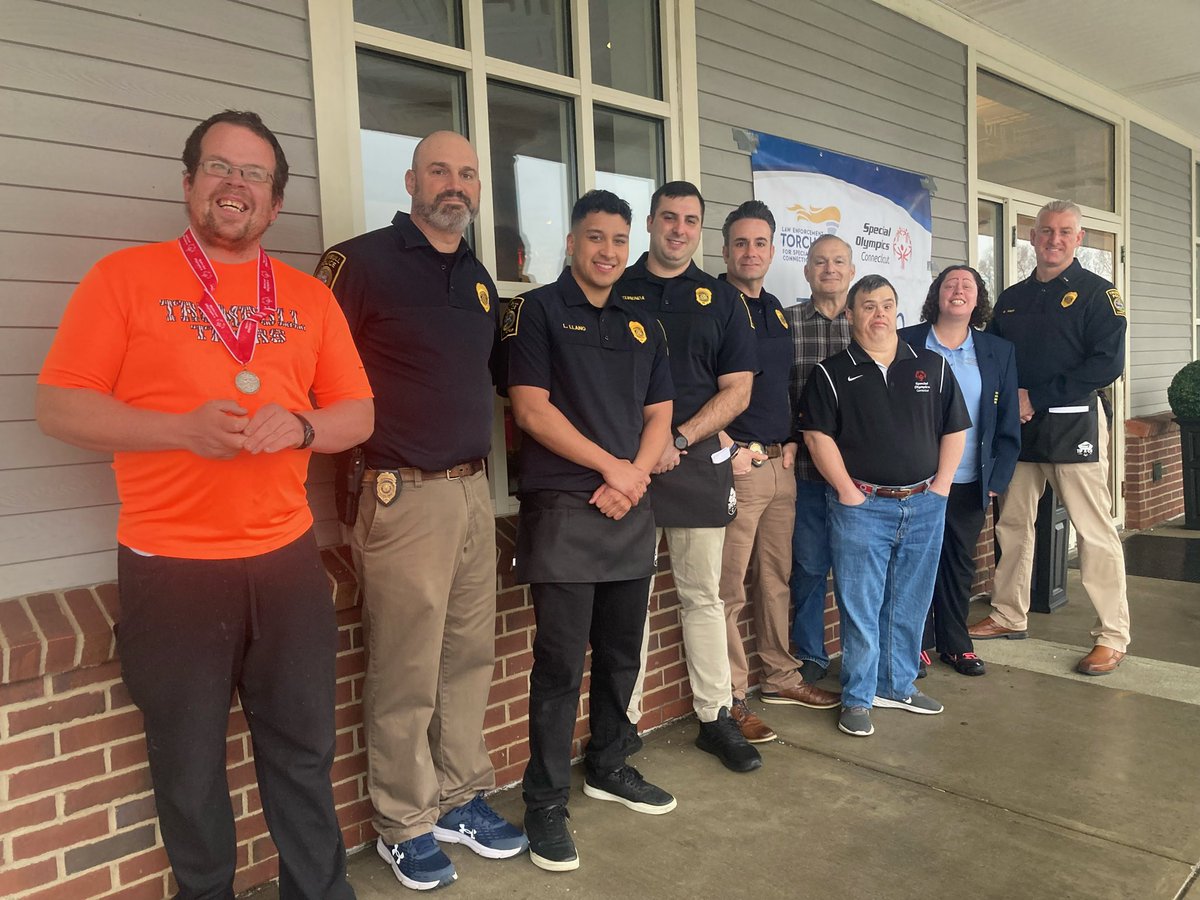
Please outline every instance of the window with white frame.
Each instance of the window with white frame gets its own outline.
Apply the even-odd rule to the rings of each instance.
[[[310,0],[318,139],[322,152],[321,185],[326,244],[388,224],[396,211],[410,209],[403,179],[417,141],[432,130],[451,129],[469,137],[479,154],[483,196],[478,220],[468,238],[507,298],[535,283],[554,281],[563,266],[570,207],[580,194],[596,186],[614,191],[632,206],[631,262],[648,244],[643,224],[654,188],[670,178],[697,176],[683,170],[678,65],[670,56],[679,39],[679,0],[360,0],[336,4]],[[497,512],[515,511],[510,474],[515,427],[499,410],[494,453],[490,462]],[[335,178],[339,159],[350,177]],[[340,145],[341,154],[325,152],[329,144]],[[349,196],[337,186],[350,183]]]

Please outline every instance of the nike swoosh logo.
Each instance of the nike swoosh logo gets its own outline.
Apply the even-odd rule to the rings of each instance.
[[[865,377],[865,374],[861,374],[857,376],[853,376],[848,378],[848,382],[852,382],[860,378]]]

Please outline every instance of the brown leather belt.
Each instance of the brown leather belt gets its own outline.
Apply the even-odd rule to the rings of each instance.
[[[907,487],[893,487],[876,485],[852,479],[856,487],[868,495],[873,494],[880,497],[896,499],[903,499],[926,491],[930,485],[926,480]]]
[[[446,469],[429,471],[410,467],[403,467],[395,469],[366,469],[363,478],[364,483],[375,483],[380,472],[394,472],[403,483],[416,483],[423,480],[445,479],[452,480],[466,477],[477,474],[485,469],[485,460],[478,459],[456,465]]]
[[[747,442],[737,441],[736,443],[743,448],[757,451],[766,455],[769,460],[782,457],[782,443],[765,444],[755,441]],[[763,448],[760,451],[759,447]]]

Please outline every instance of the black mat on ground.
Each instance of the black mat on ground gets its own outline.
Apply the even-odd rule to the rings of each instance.
[[[1124,543],[1127,574],[1131,575],[1185,582],[1200,583],[1200,536],[1193,538],[1140,534],[1129,537]]]

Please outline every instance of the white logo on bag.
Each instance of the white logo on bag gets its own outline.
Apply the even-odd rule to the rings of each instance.
[[[1087,441],[1083,441],[1077,447],[1077,454],[1084,457],[1091,456],[1094,450],[1093,444]]]
[[[735,489],[731,487],[728,502],[728,514],[731,516],[735,516],[737,507],[736,494]]]

